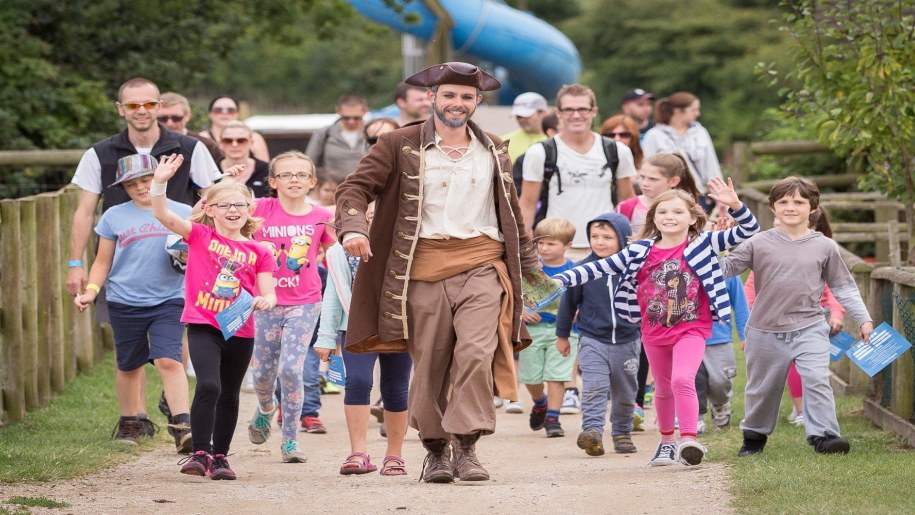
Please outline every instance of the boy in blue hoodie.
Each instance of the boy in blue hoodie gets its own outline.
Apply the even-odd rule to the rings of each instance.
[[[580,286],[570,287],[563,296],[556,323],[557,348],[561,353],[568,352],[573,319],[580,332],[578,356],[583,386],[582,399],[582,429],[576,444],[590,456],[604,455],[603,437],[608,397],[613,398],[610,419],[614,451],[618,453],[636,453],[636,448],[632,441],[633,411],[637,387],[637,374],[641,344],[639,325],[618,318],[612,299],[619,277],[609,275]],[[615,213],[606,213],[590,221],[586,227],[592,252],[575,266],[614,255],[623,247],[631,236],[631,228],[625,216]]]

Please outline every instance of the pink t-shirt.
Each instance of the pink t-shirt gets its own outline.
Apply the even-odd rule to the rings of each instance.
[[[258,273],[275,271],[276,265],[270,250],[264,245],[252,240],[241,241],[229,240],[219,235],[214,228],[198,223],[192,223],[192,230],[185,239],[188,244],[188,256],[185,277],[186,299],[181,321],[187,323],[207,324],[219,328],[215,315],[231,304],[243,289],[255,297],[259,295],[256,278]],[[251,338],[255,336],[253,315],[234,335],[240,337]]]
[[[274,274],[275,285],[278,304],[287,306],[317,303],[321,301],[322,295],[321,281],[317,271],[316,257],[321,246],[336,241],[327,230],[326,223],[333,224],[333,214],[325,208],[315,205],[309,213],[304,215],[292,215],[286,212],[277,198],[259,198],[256,203],[255,216],[264,218],[264,225],[252,235],[254,239],[265,243],[273,252],[277,268]]]
[[[704,338],[710,337],[712,320],[708,296],[704,290],[699,279],[688,266],[683,256],[687,241],[677,247],[664,249],[653,246],[637,276],[638,285],[637,290],[642,318],[641,328],[643,343],[659,345],[674,344],[684,333],[697,332]]]
[[[622,202],[617,206],[616,211],[629,219],[633,234],[638,234],[641,230],[645,223],[647,216],[648,209],[642,201],[643,196],[640,195],[626,200]]]

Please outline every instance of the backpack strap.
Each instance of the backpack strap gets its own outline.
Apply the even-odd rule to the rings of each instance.
[[[615,207],[617,203],[616,179],[615,174],[619,164],[619,158],[617,144],[615,140],[601,135],[602,140],[602,144],[606,161],[603,169],[609,169],[611,176],[611,201]]]
[[[543,180],[541,184],[540,201],[540,207],[535,217],[534,226],[545,218],[548,210],[549,196],[549,185],[552,178],[555,175],[557,179],[557,195],[562,193],[561,176],[558,172],[557,162],[558,158],[557,144],[554,138],[551,137],[539,143],[543,146],[545,152]]]

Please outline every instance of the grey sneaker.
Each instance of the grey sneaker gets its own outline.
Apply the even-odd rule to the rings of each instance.
[[[612,436],[614,451],[621,454],[632,453],[636,453],[637,451],[636,447],[632,441],[630,434],[621,434]]]
[[[546,420],[544,424],[545,431],[548,438],[559,437],[564,437],[564,432],[558,419],[556,420]]]
[[[249,440],[255,444],[262,444],[266,442],[270,435],[271,429],[271,419],[276,410],[276,404],[273,409],[268,413],[264,413],[260,410],[259,406],[255,408],[255,413],[248,427]]]
[[[282,461],[285,463],[305,463],[307,459],[304,454],[299,448],[297,441],[293,440],[288,440],[281,443]]]

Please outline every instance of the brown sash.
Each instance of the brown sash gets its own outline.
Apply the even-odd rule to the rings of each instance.
[[[513,302],[512,287],[506,264],[503,260],[504,244],[485,236],[481,236],[469,239],[419,239],[414,253],[410,276],[411,280],[427,281],[431,282],[443,280],[487,264],[492,265],[496,271],[504,293],[501,303],[498,330],[498,345],[493,362],[493,376],[495,395],[512,400],[518,400],[511,333],[512,327]]]

